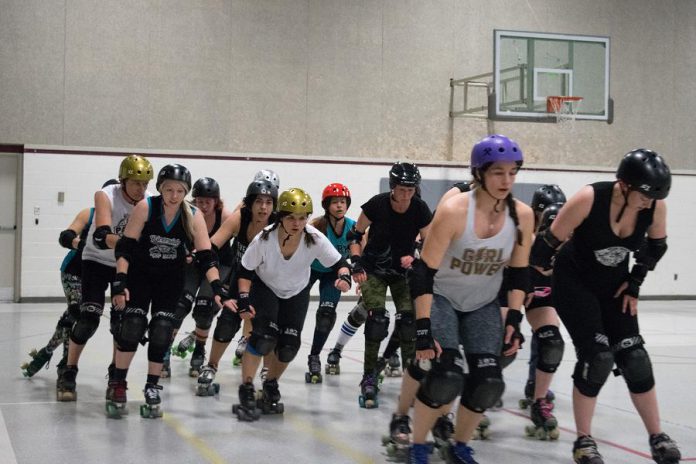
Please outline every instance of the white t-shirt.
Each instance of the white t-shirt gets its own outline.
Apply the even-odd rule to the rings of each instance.
[[[278,298],[287,299],[300,293],[309,283],[312,262],[316,259],[324,266],[328,268],[337,263],[341,258],[340,254],[323,234],[311,225],[306,225],[306,231],[313,235],[315,241],[314,245],[307,246],[303,236],[297,249],[288,260],[283,257],[278,240],[278,229],[272,230],[267,240],[260,240],[261,232],[252,240],[242,258],[242,264],[246,269],[255,271],[257,275],[274,293]]]

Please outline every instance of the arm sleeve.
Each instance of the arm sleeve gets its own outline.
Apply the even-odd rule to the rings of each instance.
[[[372,198],[365,203],[361,207],[363,212],[367,218],[372,222],[374,222],[375,218],[379,216],[379,201],[380,197],[379,195]]]
[[[262,252],[264,247],[263,247],[259,238],[258,234],[252,241],[247,248],[242,258],[241,262],[242,266],[249,270],[254,270],[260,265],[263,260]],[[273,239],[269,237],[269,240]]]

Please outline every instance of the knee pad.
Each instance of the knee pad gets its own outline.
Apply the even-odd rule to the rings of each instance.
[[[417,398],[423,403],[429,407],[435,409],[452,402],[462,391],[464,378],[463,367],[463,360],[458,350],[448,349],[444,349],[439,358],[432,362],[432,368],[428,372],[417,393]]]
[[[214,340],[223,343],[230,343],[239,329],[241,324],[241,320],[239,316],[231,311],[224,309],[217,319],[216,327],[213,336]]]
[[[296,329],[287,328],[280,336],[276,348],[276,354],[279,361],[285,363],[291,362],[295,357],[300,347],[301,342]]]
[[[197,327],[203,330],[207,330],[211,327],[214,316],[214,301],[207,297],[198,297],[196,300],[196,304],[193,310],[193,317]]]
[[[85,345],[89,339],[93,336],[99,326],[101,315],[103,312],[103,307],[93,303],[81,304],[79,317],[73,327],[71,335],[71,340],[79,345]]]
[[[623,340],[616,345],[617,350],[615,356],[616,364],[620,373],[624,378],[630,392],[635,394],[644,393],[652,389],[655,384],[651,362],[648,354],[643,345],[643,340],[641,336],[637,336]]]
[[[591,347],[580,351],[573,375],[574,384],[583,395],[590,397],[596,397],[607,379],[612,370],[614,363],[614,356],[608,345],[594,343]]]
[[[465,376],[464,386],[461,399],[461,404],[468,409],[475,412],[480,413],[495,405],[502,396],[505,390],[505,386],[502,376],[502,370],[499,364],[498,356],[487,354],[472,354],[466,356],[470,373]]]
[[[184,290],[181,296],[177,302],[176,307],[175,313],[177,321],[178,326],[180,327],[181,323],[190,312],[192,307],[194,303],[195,298],[193,294],[188,290]]]
[[[423,361],[416,361],[409,363],[406,368],[410,376],[415,380],[419,382],[423,381],[430,370],[425,368],[422,365]]]
[[[514,355],[509,356],[505,356],[501,354],[500,359],[500,365],[501,369],[505,369],[506,368],[513,363],[517,356],[517,353],[512,354]]]
[[[416,337],[416,333],[414,313],[409,311],[410,312],[397,312],[395,316],[395,326],[398,331],[399,339],[403,342],[415,342]]]
[[[69,307],[61,316],[57,324],[57,329],[70,329],[74,324],[76,320],[70,310]]]
[[[149,336],[148,357],[151,362],[162,362],[165,354],[171,345],[174,326],[172,319],[160,316],[155,316],[150,322],[148,330],[149,332]]]
[[[536,368],[547,373],[555,373],[562,360],[564,351],[564,343],[558,327],[551,325],[547,325],[538,329],[535,334],[538,339],[538,353],[536,361]]]
[[[334,326],[336,318],[336,312],[333,304],[327,301],[326,304],[322,304],[317,311],[316,316],[316,322],[315,331],[325,334],[329,334]]]
[[[368,312],[365,328],[365,337],[366,341],[376,342],[380,342],[388,336],[389,320],[388,314],[385,308],[379,308]]]
[[[123,316],[124,312],[122,311],[117,311],[112,308],[110,314],[110,332],[114,338],[118,337],[120,333]]]
[[[143,338],[147,329],[148,322],[144,311],[141,310],[137,312],[126,312],[121,319],[120,329],[117,337],[117,345],[119,350],[125,352],[136,352],[138,344]]]
[[[361,299],[356,305],[350,312],[347,319],[350,324],[354,327],[359,327],[366,322],[368,312],[363,303]]]
[[[272,352],[277,344],[278,338],[278,325],[270,321],[259,320],[254,323],[252,332],[249,339],[249,344],[259,355],[264,356]]]

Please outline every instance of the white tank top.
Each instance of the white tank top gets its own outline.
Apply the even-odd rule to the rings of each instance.
[[[516,237],[516,227],[506,208],[503,228],[491,238],[481,239],[476,236],[474,226],[476,203],[475,190],[468,192],[469,199],[465,229],[462,236],[450,243],[434,280],[434,293],[445,297],[456,310],[464,312],[474,311],[496,299],[503,277],[503,269],[509,260]]]
[[[111,206],[112,213],[111,224],[112,232],[122,237],[128,220],[134,206],[130,202],[126,201],[122,193],[122,186],[118,184],[108,186],[101,190],[108,196]],[[110,267],[115,267],[116,263],[114,249],[109,249],[103,250],[96,247],[93,242],[93,235],[96,228],[96,218],[92,223],[88,233],[82,259],[97,262]],[[146,197],[151,196],[147,192]]]

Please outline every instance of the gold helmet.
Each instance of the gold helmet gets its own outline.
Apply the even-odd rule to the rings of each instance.
[[[305,213],[308,215],[313,212],[312,199],[305,191],[299,188],[292,188],[281,193],[278,199],[277,208],[277,212],[285,212],[293,214],[301,214]]]
[[[137,181],[149,181],[153,179],[153,168],[149,160],[142,156],[133,154],[123,159],[119,169],[119,179],[123,180],[125,179],[129,179]]]

